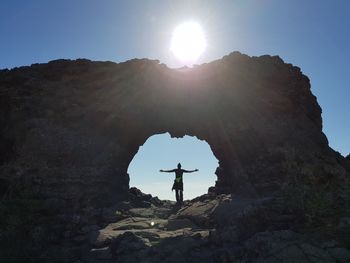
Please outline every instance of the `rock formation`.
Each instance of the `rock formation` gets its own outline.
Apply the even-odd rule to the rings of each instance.
[[[36,200],[42,200],[48,215],[65,215],[61,222],[64,226],[91,211],[89,217],[99,209],[109,207],[130,197],[129,186],[128,166],[141,145],[152,135],[169,132],[172,137],[194,136],[208,143],[219,162],[216,185],[210,192],[257,200],[271,197],[297,189],[295,185],[306,185],[302,193],[293,193],[301,198],[310,198],[305,192],[321,188],[335,200],[347,202],[345,189],[334,190],[339,186],[344,187],[348,184],[350,165],[347,160],[328,146],[328,141],[322,130],[321,109],[311,92],[309,79],[295,66],[284,63],[282,59],[270,56],[252,57],[234,52],[218,60],[192,68],[170,69],[156,61],[144,59],[135,59],[123,63],[97,62],[81,59],[73,61],[63,60],[0,71],[0,181],[0,195],[5,198],[28,192]]]
[[[271,208],[271,198],[257,200],[244,198],[239,200],[231,195],[223,194],[219,195],[205,195],[190,201],[185,201],[185,204],[181,207],[165,201],[155,202],[145,195],[138,200],[150,201],[148,206],[136,208],[116,207],[113,211],[119,211],[120,218],[102,228],[91,227],[87,237],[91,250],[84,253],[83,260],[90,262],[210,262],[326,262],[332,263],[350,261],[350,250],[343,247],[336,240],[311,239],[305,235],[286,228],[286,225],[297,225],[297,215],[288,215],[271,217],[270,227],[272,227],[269,231],[253,232],[249,233],[245,220],[251,220],[253,214],[261,212],[262,206]],[[262,227],[263,222],[251,222],[250,227]],[[271,216],[271,212],[265,215]]]

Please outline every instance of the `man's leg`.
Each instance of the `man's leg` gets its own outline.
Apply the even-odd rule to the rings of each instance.
[[[179,194],[179,190],[177,189],[175,189],[176,199],[177,202],[179,202],[179,197],[180,199]]]
[[[180,202],[183,202],[183,191],[182,190],[178,190],[180,191],[180,198],[179,196]]]

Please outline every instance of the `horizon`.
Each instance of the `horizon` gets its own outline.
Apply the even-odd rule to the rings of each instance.
[[[190,69],[194,69],[203,65],[211,63],[222,59],[226,56],[230,55],[237,52],[243,55],[245,55],[254,58],[254,57],[269,56],[274,57],[278,57],[283,60],[283,62],[287,64],[291,64],[294,66],[298,67],[299,66],[284,60],[281,56],[277,55],[263,54],[255,56],[256,55],[250,55],[242,52],[238,50],[232,50],[232,51],[220,57],[207,62],[199,63],[201,64],[185,65],[177,65],[173,67],[155,58],[139,57],[130,58],[123,61],[103,60],[92,60],[84,57],[74,58],[58,58],[50,60],[46,62],[34,62],[30,64],[24,65],[20,65],[12,67],[4,68],[0,68],[0,70],[12,70],[17,68],[26,67],[30,67],[34,65],[41,65],[48,64],[48,63],[62,60],[71,61],[86,60],[92,62],[112,63],[117,64],[121,64],[129,62],[135,60],[141,60],[156,61],[159,65],[163,65],[169,69],[172,70],[176,70],[186,68]],[[303,73],[306,76],[305,74]]]

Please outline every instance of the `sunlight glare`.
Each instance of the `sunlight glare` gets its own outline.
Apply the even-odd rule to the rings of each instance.
[[[182,62],[187,65],[191,65],[195,63],[200,56],[204,51],[207,45],[205,35],[202,28],[198,23],[191,21],[185,22],[177,26],[174,31],[172,36],[171,45],[170,49],[177,58]]]

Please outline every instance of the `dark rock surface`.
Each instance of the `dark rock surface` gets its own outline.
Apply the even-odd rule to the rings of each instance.
[[[82,253],[81,257],[84,262],[196,262],[325,262],[348,262],[350,253],[349,248],[344,247],[345,243],[341,244],[333,239],[326,240],[309,232],[299,233],[284,226],[271,222],[268,229],[264,226],[264,222],[256,222],[260,229],[253,233],[242,222],[250,219],[258,213],[268,213],[272,209],[276,210],[277,198],[272,198],[259,200],[255,199],[235,200],[231,195],[224,194],[220,195],[206,195],[191,201],[186,201],[181,207],[173,202],[163,201],[157,206],[152,204],[149,208],[140,208],[134,207],[128,210],[121,210],[125,218],[98,228],[92,227],[87,234],[87,239],[82,241]],[[130,211],[141,209],[142,214],[130,216]],[[295,215],[293,218],[285,216],[282,220],[286,221],[295,220]]]
[[[121,261],[170,262],[281,262],[293,254],[301,262],[318,262],[313,256],[325,262],[331,257],[336,263],[346,259],[350,233],[348,224],[350,199],[349,182],[350,162],[328,146],[328,141],[322,131],[321,109],[311,92],[309,79],[298,68],[274,56],[251,57],[234,52],[218,60],[189,69],[170,69],[156,61],[137,59],[122,63],[63,60],[0,71],[0,224],[1,228],[0,243],[2,259],[14,258],[12,248],[17,246],[21,250],[15,256],[23,261],[72,262],[80,260],[95,262],[106,262],[117,259]],[[175,137],[191,135],[207,141],[219,161],[216,186],[210,188],[210,192],[178,207],[129,187],[128,165],[140,147],[150,136],[166,132]],[[321,240],[338,242],[333,248],[322,248]],[[150,219],[154,220],[154,228],[147,225]],[[319,228],[319,236],[314,237],[313,231]],[[272,248],[282,246],[278,253]],[[285,240],[285,233],[292,237]]]
[[[322,131],[321,110],[310,90],[309,80],[297,67],[285,63],[278,57],[265,56],[251,57],[235,52],[221,59],[189,69],[180,70],[170,69],[156,61],[135,59],[119,64],[108,62],[93,62],[82,59],[74,61],[58,60],[43,64],[0,71],[0,102],[1,107],[0,132],[2,176],[11,180],[21,180],[47,197],[71,200],[70,208],[78,208],[84,203],[105,204],[126,197],[129,178],[127,172],[128,165],[142,144],[152,135],[168,132],[173,136],[193,135],[208,142],[220,163],[216,173],[218,178],[215,189],[217,193],[234,193],[247,196],[268,195],[282,187],[291,173],[315,174],[319,177],[326,176],[344,176],[346,172],[344,167],[345,159],[330,149],[326,138]]]

